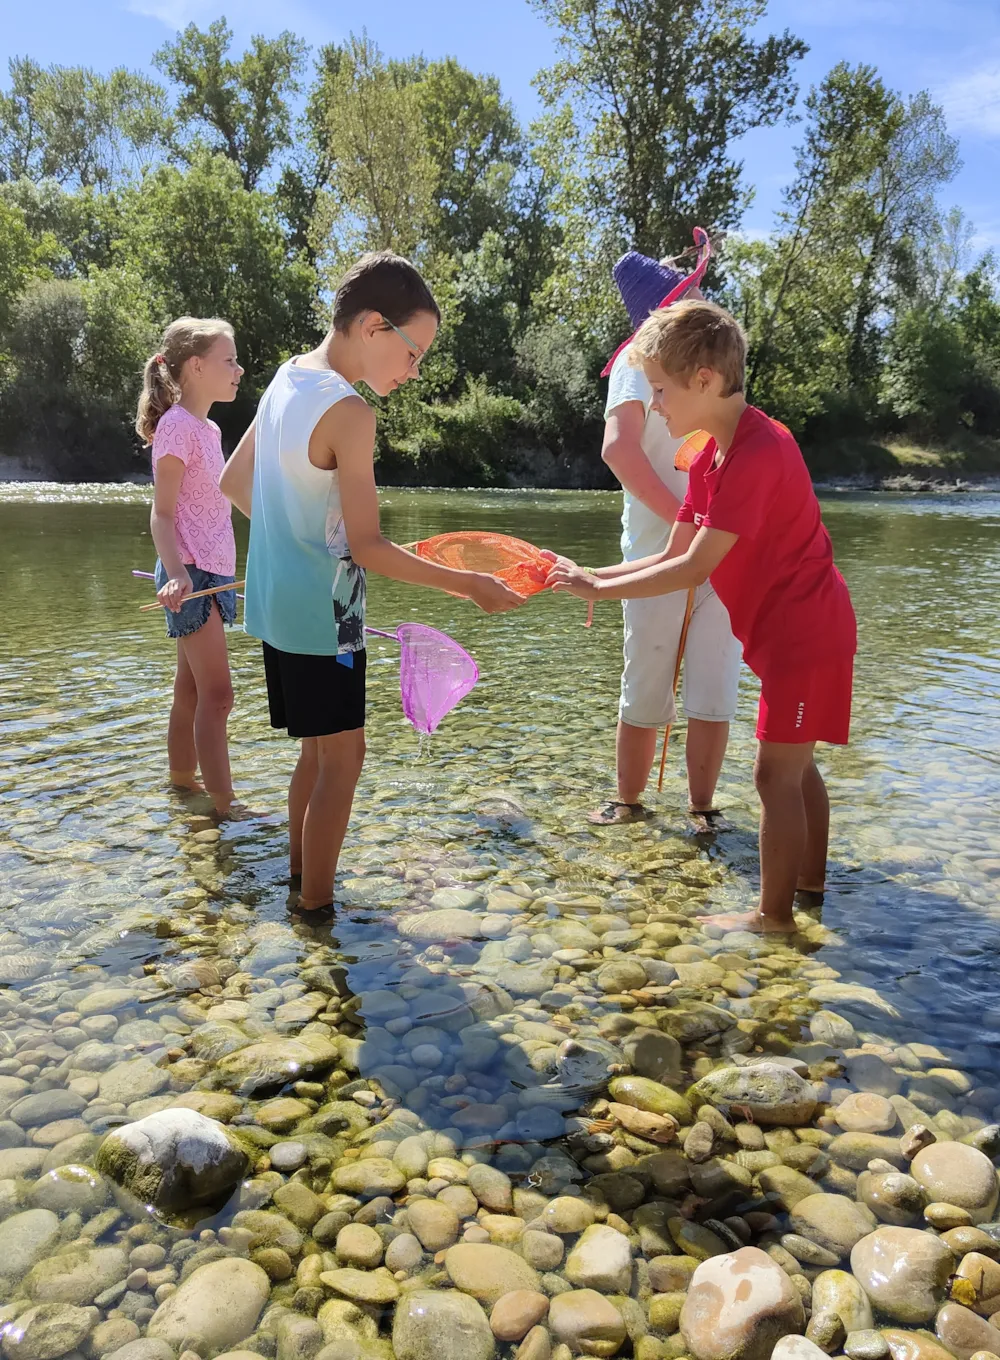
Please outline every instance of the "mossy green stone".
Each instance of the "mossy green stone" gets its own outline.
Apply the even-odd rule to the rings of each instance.
[[[689,1124],[693,1118],[692,1110],[686,1098],[681,1094],[651,1079],[637,1076],[621,1076],[613,1079],[609,1085],[609,1091],[614,1101],[640,1110],[673,1117],[680,1124]]]
[[[649,1324],[653,1330],[669,1334],[675,1333],[678,1329],[680,1314],[686,1298],[686,1291],[676,1291],[652,1296],[649,1305]]]
[[[730,1251],[730,1246],[709,1229],[678,1216],[669,1220],[669,1230],[676,1245],[681,1252],[701,1262]]]

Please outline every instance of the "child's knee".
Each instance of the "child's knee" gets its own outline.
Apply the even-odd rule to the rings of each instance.
[[[223,717],[227,717],[233,708],[234,700],[233,688],[230,682],[221,680],[208,685],[199,695],[199,706],[210,712]]]
[[[754,764],[753,774],[755,789],[762,799],[768,795],[795,787],[801,787],[802,777],[802,769],[790,767],[787,763],[773,760],[763,753],[759,753]]]

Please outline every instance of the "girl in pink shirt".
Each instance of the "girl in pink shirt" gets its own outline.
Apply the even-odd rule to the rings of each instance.
[[[235,589],[189,601],[191,594],[235,581],[236,550],[229,503],[217,486],[224,464],[219,427],[207,417],[214,403],[234,400],[243,371],[238,362],[233,331],[228,322],[183,317],[173,322],[164,333],[158,353],[147,361],[136,421],[137,433],[152,450],[154,485],[151,532],[157,550],[156,579],[159,601],[164,605],[168,636],[177,639],[177,666],[167,740],[171,783],[189,790],[203,789],[196,777],[199,764],[203,783],[221,815],[229,814],[234,804],[227,740],[227,721],[233,700],[224,625],[235,622]]]

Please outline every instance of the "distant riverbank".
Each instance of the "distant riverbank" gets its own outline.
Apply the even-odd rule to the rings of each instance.
[[[904,493],[957,492],[1000,489],[1000,440],[968,440],[938,448],[900,440],[853,439],[823,446],[805,446],[804,453],[816,485],[821,488]],[[488,470],[478,485],[503,489],[616,490],[618,485],[601,460],[596,439],[592,450],[558,456],[544,448],[513,449],[504,467]],[[437,465],[430,459],[419,463],[392,454],[379,460],[375,468],[381,485],[417,488],[470,486],[469,470]],[[41,458],[32,461],[0,454],[0,483],[25,482],[72,482],[78,479],[61,477]],[[144,485],[151,481],[144,458],[137,456],[132,474],[111,480],[118,485]]]

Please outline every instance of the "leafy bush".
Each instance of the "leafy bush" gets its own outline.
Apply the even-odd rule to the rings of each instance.
[[[39,279],[32,282],[18,300],[8,333],[10,361],[5,377],[0,428],[6,448],[29,461],[43,460],[56,476],[74,480],[101,480],[125,475],[139,468],[131,420],[143,361],[155,343],[155,328],[144,310],[141,287],[133,278],[113,270],[94,274],[85,283]]]

